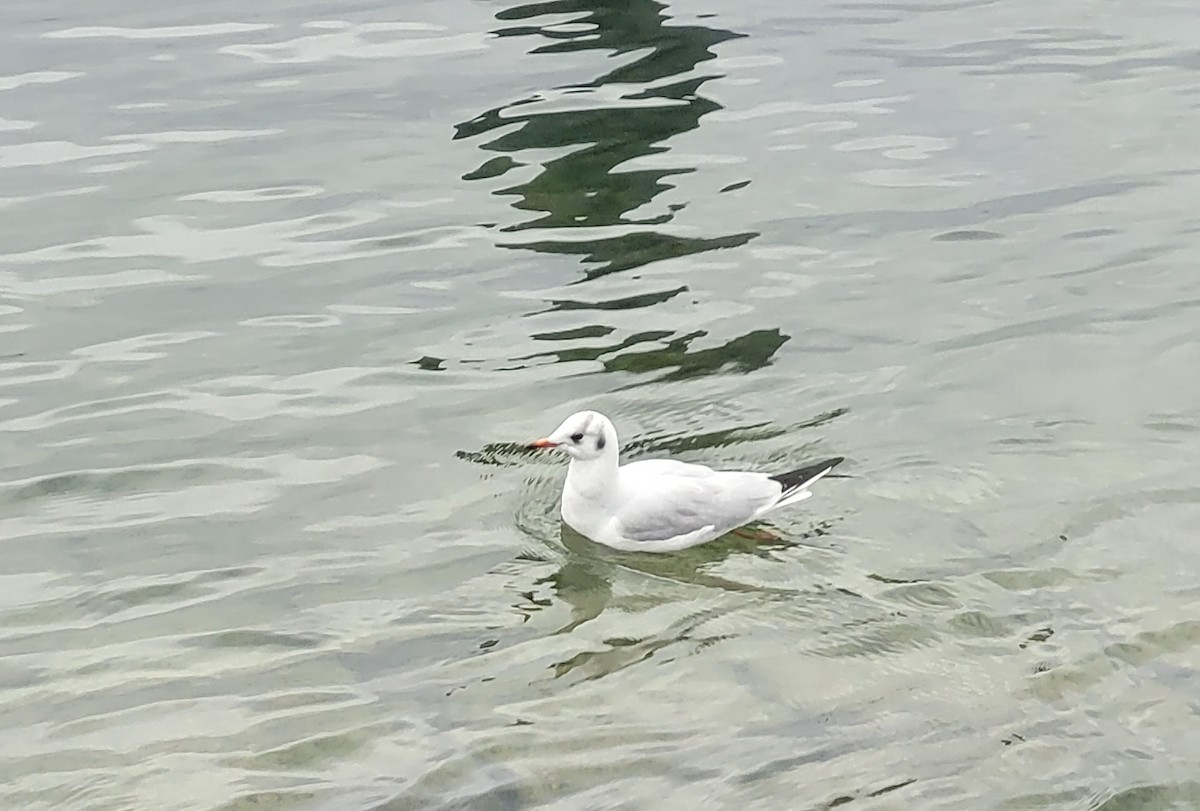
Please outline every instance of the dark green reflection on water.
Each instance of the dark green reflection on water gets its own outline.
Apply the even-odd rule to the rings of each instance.
[[[672,24],[665,5],[654,0],[561,0],[505,8],[495,15],[505,25],[494,32],[501,37],[535,37],[532,55],[602,50],[618,64],[597,78],[581,80],[488,109],[456,127],[455,139],[478,138],[487,158],[463,179],[490,182],[520,174],[521,181],[496,188],[495,194],[512,198],[512,207],[531,216],[499,230],[510,235],[541,231],[537,237],[502,243],[504,248],[578,257],[584,271],[578,282],[585,283],[661,261],[745,245],[758,235],[754,231],[686,236],[663,231],[687,204],[651,207],[655,198],[673,187],[671,177],[698,171],[675,160],[665,167],[630,167],[633,160],[667,152],[672,137],[697,128],[703,117],[721,107],[702,93],[705,84],[722,77],[699,67],[715,58],[714,46],[744,35],[712,26]],[[616,334],[615,327],[592,323],[554,337],[539,335],[533,339],[560,343],[552,349],[512,359],[516,368],[529,361],[600,361],[606,371],[660,372],[656,380],[685,379],[729,370],[746,372],[763,367],[788,337],[776,329],[758,329],[715,347],[690,349],[692,343],[708,334],[701,329],[681,335],[649,325],[633,334]],[[600,301],[555,297],[539,312],[653,310],[688,291],[686,285],[659,285]]]
[[[508,244],[503,247],[527,249],[545,253],[581,255],[584,263],[599,266],[588,269],[583,280],[587,281],[613,273],[632,269],[661,260],[681,257],[712,250],[740,247],[755,237],[756,233],[742,233],[712,238],[690,238],[652,232],[635,232],[599,239],[567,242],[550,240],[516,244]]]
[[[688,352],[691,341],[708,334],[702,330],[672,339],[664,348],[619,355],[604,363],[607,370],[642,372],[672,369],[657,380],[679,380],[702,376],[726,369],[745,373],[764,367],[774,354],[789,338],[777,329],[756,330],[727,342],[721,346]]]
[[[664,374],[642,382],[683,380],[724,371],[745,373],[764,367],[774,354],[790,338],[776,329],[754,331],[730,340],[720,346],[688,351],[692,342],[707,335],[707,331],[699,330],[673,338],[670,331],[646,331],[632,334],[615,343],[592,345],[572,344],[564,347],[519,357],[516,361],[527,361],[542,358],[553,358],[558,362],[585,361],[600,361],[605,371],[618,371],[643,373],[667,370]],[[566,331],[567,338],[544,334],[534,340],[569,341],[595,334],[594,328]],[[639,344],[666,342],[652,349],[629,352],[619,352]],[[611,333],[612,328],[600,327],[601,334]]]
[[[699,91],[718,74],[691,75],[697,66],[716,57],[712,46],[743,35],[713,27],[669,24],[664,5],[653,0],[562,0],[524,5],[500,11],[496,17],[505,22],[525,22],[494,31],[500,36],[535,36],[548,41],[530,50],[536,55],[601,49],[615,56],[636,52],[642,55],[596,78],[560,87],[553,91],[496,107],[456,126],[455,139],[477,137],[504,127],[504,132],[480,147],[503,155],[489,157],[465,179],[493,179],[525,164],[513,156],[531,150],[567,150],[564,154],[541,163],[540,170],[531,180],[497,190],[497,194],[514,197],[515,209],[537,213],[532,219],[502,229],[513,233],[530,229],[659,225],[672,221],[679,206],[642,218],[630,216],[670,187],[669,176],[694,172],[694,167],[653,168],[616,170],[619,166],[639,157],[666,152],[669,138],[698,127],[701,117],[721,107]],[[626,232],[611,237],[581,241],[559,239],[509,244],[505,247],[582,256],[584,263],[602,265],[589,271],[589,278],[667,258],[744,244],[757,234],[747,233],[704,239],[676,237],[649,230]],[[624,93],[602,92],[605,86],[622,86]],[[563,31],[563,15],[573,15],[571,27]]]

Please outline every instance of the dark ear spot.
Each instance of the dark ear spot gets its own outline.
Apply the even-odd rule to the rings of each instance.
[[[597,450],[602,450],[606,445],[606,441],[604,436],[600,435],[597,439],[596,444]]]

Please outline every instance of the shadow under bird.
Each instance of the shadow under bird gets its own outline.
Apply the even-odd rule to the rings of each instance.
[[[567,525],[591,540],[622,551],[671,552],[702,544],[761,518],[775,510],[811,497],[809,487],[843,461],[843,457],[832,458],[776,475],[745,471],[718,471],[702,465],[670,460],[640,460],[620,466],[618,436],[611,420],[597,411],[582,411],[569,416],[551,434],[530,444],[531,448],[556,449],[566,453],[571,459],[561,498],[561,517]]]

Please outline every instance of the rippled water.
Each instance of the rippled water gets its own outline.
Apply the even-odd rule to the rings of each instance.
[[[0,806],[19,809],[886,808],[1200,808],[1200,489],[1195,474],[1200,445],[1200,25],[1192,3],[990,2],[657,3],[650,0],[162,5],[18,0],[0,5],[0,662]],[[515,448],[583,405],[613,414],[630,451],[769,469],[836,452],[849,460],[813,500],[771,522],[779,542],[733,539],[665,558],[608,553],[560,528],[555,509],[562,464]]]

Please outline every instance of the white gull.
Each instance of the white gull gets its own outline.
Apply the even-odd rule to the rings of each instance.
[[[531,443],[530,447],[563,450],[571,459],[561,498],[561,515],[567,525],[593,541],[624,551],[671,552],[701,544],[761,518],[772,511],[811,497],[808,487],[844,460],[840,456],[775,475],[744,471],[717,471],[705,466],[670,460],[643,460],[620,465],[618,436],[610,419],[596,411],[582,411],[569,416],[549,436]]]

